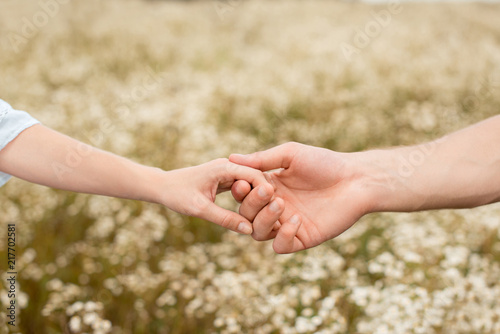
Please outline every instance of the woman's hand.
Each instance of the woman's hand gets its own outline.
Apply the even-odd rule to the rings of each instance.
[[[228,229],[244,234],[251,234],[253,230],[251,222],[246,218],[236,213],[217,206],[214,202],[217,194],[226,191],[230,190],[235,181],[244,180],[247,186],[245,190],[248,198],[253,207],[264,207],[270,200],[274,193],[273,187],[266,179],[261,171],[232,163],[225,159],[218,159],[201,165],[165,172],[164,181],[161,185],[162,193],[159,202],[173,210],[180,213],[208,220]],[[282,212],[276,212],[273,216],[266,218],[277,220]]]
[[[34,183],[64,190],[160,203],[178,212],[205,219],[237,232],[251,235],[252,227],[250,221],[234,212],[220,208],[213,203],[217,194],[230,189],[236,179],[247,184],[246,193],[250,192],[248,203],[257,208],[265,206],[273,196],[274,189],[266,180],[261,171],[231,163],[226,159],[220,159],[198,166],[170,171],[164,171],[158,168],[148,167],[105,151],[95,148],[41,125],[35,125],[22,132],[0,152],[0,171]],[[279,219],[277,215],[266,219]],[[251,185],[255,188],[250,193]]]

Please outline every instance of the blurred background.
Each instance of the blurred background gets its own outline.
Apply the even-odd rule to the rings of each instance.
[[[344,152],[425,142],[500,112],[500,6],[493,3],[373,3],[322,1],[232,1],[5,0],[0,3],[0,97],[18,109],[28,111],[46,125],[86,142],[145,164],[168,169],[186,167],[235,153],[249,153],[292,140]],[[211,223],[179,215],[158,205],[64,192],[13,180],[0,190],[0,224],[17,223],[18,312],[16,333],[79,333],[500,333],[500,206],[410,214],[374,214],[366,217],[343,235],[316,248],[291,255],[274,255],[270,244],[228,232]],[[0,287],[0,333],[6,332],[7,282],[4,278]],[[0,257],[6,262],[6,227],[0,230]],[[235,211],[237,206],[227,193],[216,201]]]

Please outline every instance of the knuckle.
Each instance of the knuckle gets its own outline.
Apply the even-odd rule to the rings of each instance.
[[[200,217],[205,215],[210,208],[211,204],[211,203],[208,199],[203,196],[198,194],[199,195],[195,195],[194,199],[193,204],[188,210],[188,214],[191,216],[196,217]]]
[[[259,198],[261,197],[256,194],[250,198],[249,199],[249,209],[253,211],[260,211],[268,201],[268,200],[264,198]]]
[[[284,153],[289,155],[294,153],[299,150],[302,145],[303,144],[301,144],[297,142],[291,141],[292,142],[288,142],[282,145],[283,151]]]
[[[188,215],[195,217],[199,217],[203,215],[204,212],[206,212],[207,206],[205,203],[195,203],[195,205],[191,207],[188,211]]]
[[[225,214],[222,218],[221,223],[220,221],[220,226],[224,227],[225,228],[230,228],[232,224],[231,225],[232,221],[230,214]]]
[[[232,172],[236,172],[240,169],[244,167],[239,165],[238,165],[234,163],[227,161],[225,165],[226,166],[226,170],[231,173]]]
[[[266,157],[266,151],[257,151],[251,155],[251,161],[253,162],[251,166],[253,168],[258,170],[259,169],[260,169],[263,163],[263,159],[264,161]]]
[[[252,189],[252,190],[248,196],[248,199],[245,201],[247,205],[245,206],[248,208],[253,208],[261,204],[262,200],[259,197],[261,196],[258,196],[258,190]]]
[[[210,163],[215,166],[221,166],[228,165],[226,164],[230,161],[226,158],[218,158],[213,160],[212,161],[208,163]]]

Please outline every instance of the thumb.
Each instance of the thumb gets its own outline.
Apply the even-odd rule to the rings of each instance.
[[[300,148],[300,144],[296,143],[286,143],[267,150],[246,155],[236,154],[230,155],[229,160],[234,163],[258,169],[264,171],[281,168],[288,168],[294,156]]]
[[[211,201],[207,200],[207,202],[203,211],[200,215],[200,218],[210,221],[216,224],[233,231],[241,234],[245,234],[250,235],[253,231],[252,224],[245,218],[238,214],[232,211],[221,208]]]

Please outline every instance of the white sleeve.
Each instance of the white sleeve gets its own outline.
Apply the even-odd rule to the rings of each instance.
[[[23,131],[32,126],[39,123],[39,122],[27,113],[23,111],[14,110],[8,103],[0,99],[0,151]],[[7,174],[0,172],[0,186],[4,185],[9,180],[11,176]]]

